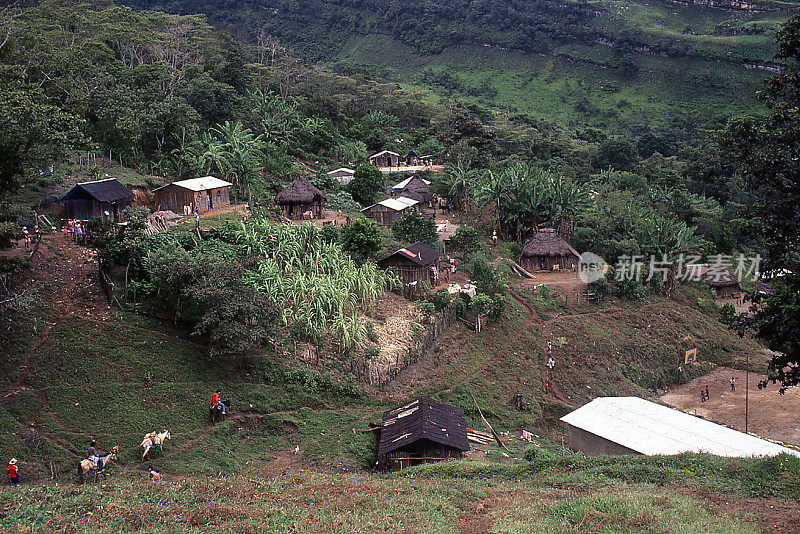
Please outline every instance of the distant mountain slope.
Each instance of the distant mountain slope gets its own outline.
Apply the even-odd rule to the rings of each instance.
[[[185,13],[204,12],[212,23],[225,27],[241,38],[255,41],[259,34],[273,36],[309,60],[369,66],[406,84],[433,89],[438,95],[458,94],[476,102],[564,125],[584,124],[629,130],[649,127],[674,128],[676,121],[711,124],[737,113],[751,111],[758,81],[778,66],[772,63],[774,29],[798,11],[797,3],[768,1],[712,0],[651,1],[611,0],[576,2],[562,0],[506,1],[472,0],[393,0],[386,2],[375,0],[256,0],[249,2],[214,0],[200,3],[195,0],[128,0],[131,6]]]

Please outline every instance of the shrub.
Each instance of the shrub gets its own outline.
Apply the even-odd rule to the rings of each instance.
[[[724,324],[728,325],[732,324],[735,318],[736,314],[736,310],[734,306],[730,303],[726,303],[720,307],[718,311],[719,320]]]
[[[421,300],[416,303],[418,307],[425,317],[426,321],[430,320],[431,316],[435,313],[436,309],[435,305],[431,302],[426,300]]]
[[[380,249],[382,236],[377,224],[373,220],[362,217],[351,222],[343,227],[341,232],[342,240],[342,248],[356,258],[364,259],[375,255]]]
[[[453,309],[458,317],[465,317],[468,307],[467,301],[463,297],[459,297],[453,300]]]
[[[491,298],[487,295],[482,293],[478,293],[475,297],[472,298],[469,304],[470,311],[475,314],[479,315],[487,313],[492,309],[494,303]]]
[[[440,310],[445,308],[449,305],[451,300],[451,296],[449,292],[445,289],[441,289],[429,295],[428,300],[433,303],[436,309]]]
[[[588,291],[596,294],[598,301],[603,300],[610,292],[610,287],[608,282],[605,277],[604,277],[588,284]]]
[[[644,297],[644,290],[641,284],[636,280],[618,280],[616,283],[616,287],[615,294],[621,298],[628,300],[642,300]]]
[[[351,194],[353,199],[365,206],[374,203],[379,192],[383,191],[384,185],[384,177],[378,167],[371,165],[361,165],[356,170],[352,181],[345,186],[346,190]]]
[[[436,229],[436,224],[434,219],[421,214],[417,211],[411,210],[392,226],[392,230],[395,237],[402,242],[410,244],[420,241],[433,245],[438,241],[438,235]]]
[[[450,246],[455,250],[467,255],[476,252],[484,247],[484,244],[479,235],[477,230],[473,227],[468,225],[460,226],[456,233],[450,241]]]
[[[490,262],[482,258],[477,258],[470,263],[468,270],[472,280],[480,292],[489,295],[496,295],[505,293],[506,288],[501,274],[496,270]]]

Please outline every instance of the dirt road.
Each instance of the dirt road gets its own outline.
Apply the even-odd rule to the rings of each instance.
[[[740,431],[744,431],[745,423],[745,372],[724,367],[718,367],[709,374],[694,380],[662,396],[661,400],[670,405],[696,414],[714,422],[720,423]],[[792,388],[781,396],[776,385],[770,384],[766,389],[758,390],[757,383],[765,377],[751,372],[749,383],[749,431],[759,436],[795,445],[800,445],[800,388]],[[700,401],[700,388],[709,385],[709,400],[705,403]],[[731,392],[730,381],[732,376],[736,376],[736,392]]]

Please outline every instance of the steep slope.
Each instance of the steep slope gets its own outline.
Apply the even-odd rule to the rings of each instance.
[[[745,9],[737,2],[714,2],[714,6],[657,0],[648,3],[619,0],[586,3],[543,0],[532,2],[400,1],[387,4],[370,0],[359,2],[297,2],[265,0],[249,3],[129,0],[130,5],[185,13],[204,12],[212,21],[251,41],[271,35],[310,60],[366,65],[407,84],[430,88],[442,96],[457,94],[480,103],[566,126],[590,125],[639,130],[649,127],[686,128],[685,123],[712,123],[749,109],[757,82],[772,68],[773,31],[798,10],[794,3],[752,2]]]

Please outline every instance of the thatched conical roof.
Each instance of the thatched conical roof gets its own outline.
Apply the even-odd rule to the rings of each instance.
[[[557,233],[555,229],[549,228],[545,228],[538,231],[525,245],[522,250],[521,257],[534,257],[538,256],[555,257],[573,256],[580,257],[579,253]]]
[[[714,288],[731,287],[739,287],[739,281],[723,268],[718,268],[714,269],[710,269],[704,273],[701,277],[708,285]]]
[[[305,177],[298,177],[285,189],[277,195],[276,202],[281,205],[290,204],[309,204],[317,202],[322,202],[325,198],[323,193],[313,185]]]

